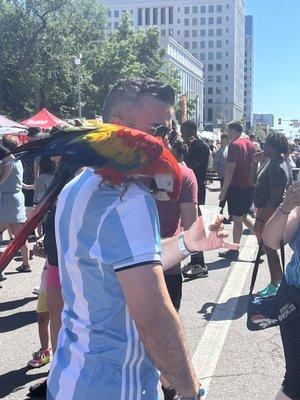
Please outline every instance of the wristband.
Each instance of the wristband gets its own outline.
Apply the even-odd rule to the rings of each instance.
[[[200,387],[198,391],[195,395],[196,396],[190,397],[181,397],[181,400],[196,400],[201,397],[204,396],[205,392],[205,390],[204,389]]]
[[[196,252],[190,252],[187,248],[184,239],[184,235],[182,232],[178,237],[178,247],[180,251],[184,256],[189,256],[198,253],[198,251]]]
[[[291,211],[289,212],[284,211],[282,206],[281,204],[278,208],[284,215],[288,216],[289,215]]]

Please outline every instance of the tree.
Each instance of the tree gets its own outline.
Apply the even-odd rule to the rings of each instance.
[[[22,0],[0,0],[0,112],[16,119],[22,119],[43,106],[49,108],[51,112],[63,117],[72,117],[77,114],[77,75],[81,75],[83,102],[83,115],[90,116],[101,113],[103,102],[111,86],[119,79],[135,75],[162,78],[178,87],[176,72],[165,67],[164,53],[160,45],[159,33],[155,28],[144,31],[134,31],[129,16],[125,14],[118,30],[110,35],[106,34],[105,28],[106,20],[106,11],[97,0]],[[73,59],[82,53],[81,66],[76,71]]]

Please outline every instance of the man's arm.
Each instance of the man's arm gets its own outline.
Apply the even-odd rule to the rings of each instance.
[[[182,325],[177,313],[172,304],[166,286],[161,266],[153,265],[144,265],[137,267],[117,272],[117,275],[123,290],[130,314],[135,321],[140,338],[154,363],[171,385],[177,389],[183,397],[192,397],[200,387],[191,363],[183,333]]]
[[[225,199],[227,191],[233,177],[236,166],[236,163],[234,162],[228,162],[226,167],[225,178],[224,176],[224,181],[221,192],[219,196],[219,200],[222,201]]]
[[[197,219],[198,215],[198,207],[197,203],[181,203],[180,206],[180,210],[182,223],[184,230],[188,230]]]

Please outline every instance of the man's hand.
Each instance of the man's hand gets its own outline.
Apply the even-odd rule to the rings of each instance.
[[[222,248],[226,248],[234,250],[238,250],[240,245],[223,240],[228,237],[228,232],[224,228],[222,224],[223,217],[220,215],[218,215],[214,224],[210,225],[209,229],[211,232],[208,237],[206,236],[203,222],[202,217],[199,217],[195,223],[191,227],[191,228],[184,233],[185,243],[189,251],[193,252],[200,251],[207,251]]]
[[[45,258],[46,256],[44,249],[44,237],[38,239],[35,244],[33,248],[33,253],[35,256]]]

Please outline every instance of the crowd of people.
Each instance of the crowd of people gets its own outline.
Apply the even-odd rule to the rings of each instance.
[[[237,261],[244,225],[256,235],[258,242],[262,241],[270,272],[270,283],[257,294],[262,297],[274,296],[279,289],[289,291],[292,301],[300,307],[300,231],[299,226],[300,184],[293,181],[293,168],[299,165],[299,142],[289,143],[281,132],[270,133],[264,143],[257,142],[254,135],[246,136],[239,121],[229,123],[219,142],[208,142],[202,139],[196,123],[189,119],[179,126],[173,121],[174,89],[157,80],[133,78],[119,81],[108,94],[102,114],[104,122],[128,126],[159,137],[178,161],[183,177],[180,195],[176,201],[159,196],[154,200],[149,189],[141,179],[132,180],[120,199],[120,188],[109,185],[91,168],[80,170],[75,178],[68,183],[34,235],[37,239],[33,249],[34,256],[45,257],[37,308],[40,348],[27,363],[33,368],[48,364],[53,355],[48,379],[30,388],[29,395],[51,399],[96,399],[101,392],[101,399],[157,400],[157,385],[160,378],[164,400],[185,400],[200,399],[203,393],[191,363],[179,315],[183,279],[208,278],[209,272],[205,260],[206,250],[220,249],[219,257]],[[7,228],[12,239],[51,183],[59,159],[46,157],[19,161],[10,153],[18,146],[17,139],[3,139],[0,151],[0,235]],[[286,376],[276,399],[300,399],[299,371],[300,367],[299,312],[297,318],[280,326],[286,361]],[[211,221],[210,234],[206,235],[199,207],[206,203],[207,171],[213,167],[220,182],[220,209],[222,214],[227,202],[228,215]],[[294,254],[288,265],[284,277],[277,251],[282,239],[292,247]],[[21,273],[31,272],[28,242],[21,249],[23,263],[16,269]],[[223,223],[233,223],[233,242],[227,242]],[[38,129],[29,130],[29,140],[39,139]]]

